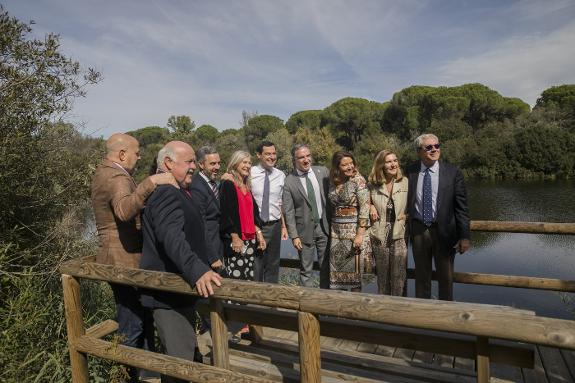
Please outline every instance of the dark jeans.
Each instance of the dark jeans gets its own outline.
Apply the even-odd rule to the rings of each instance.
[[[412,231],[411,235],[416,277],[416,297],[421,298],[431,298],[432,261],[433,260],[437,274],[439,299],[453,301],[453,277],[455,250],[447,251],[441,251],[440,249],[445,247],[440,242],[436,225],[434,224],[430,227],[425,226],[422,222],[414,219],[412,222]]]
[[[255,257],[254,272],[254,280],[259,282],[278,283],[279,278],[281,243],[281,219],[271,224],[263,224],[261,228],[266,244],[266,250]]]
[[[151,311],[141,305],[138,290],[134,287],[117,284],[110,284],[112,289],[116,305],[116,313],[118,325],[118,333],[122,339],[121,344],[126,346],[138,348],[146,348],[151,351],[155,351],[154,342],[154,329]],[[130,382],[138,382],[138,370],[130,366],[126,366]]]

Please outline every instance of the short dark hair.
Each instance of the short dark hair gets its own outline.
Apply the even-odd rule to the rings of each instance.
[[[215,154],[219,152],[213,147],[209,146],[202,146],[196,153],[196,160],[199,164],[200,163],[204,161],[206,156],[211,154]]]
[[[258,144],[256,148],[256,152],[259,154],[262,154],[264,146],[265,147],[269,147],[274,146],[275,148],[275,144],[273,142],[265,140],[266,141],[263,141],[259,144]]]

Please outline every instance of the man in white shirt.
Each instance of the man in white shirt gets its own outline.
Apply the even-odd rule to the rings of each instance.
[[[261,221],[262,219],[261,229],[267,245],[263,255],[256,257],[254,268],[254,277],[256,281],[272,283],[278,283],[280,262],[281,240],[288,238],[282,214],[282,197],[285,178],[285,174],[275,167],[277,160],[275,145],[268,141],[264,141],[257,146],[256,151],[259,163],[251,168],[251,192],[259,208]]]

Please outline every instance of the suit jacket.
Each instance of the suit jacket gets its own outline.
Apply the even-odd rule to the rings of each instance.
[[[154,183],[148,178],[138,185],[134,181],[130,175],[109,160],[104,159],[97,168],[92,180],[91,189],[91,200],[95,218],[99,241],[99,247],[96,262],[134,268],[138,268],[142,249],[142,235],[139,215],[147,198],[155,189]]]
[[[453,248],[460,239],[470,239],[470,228],[466,189],[463,176],[460,170],[456,167],[443,161],[439,162],[439,178],[438,193],[436,203],[436,212],[435,221],[437,225],[439,237],[441,242],[439,247],[445,252],[452,252]],[[419,161],[410,166],[407,170],[407,174],[409,179],[408,188],[408,212],[410,225],[416,212],[415,206],[416,202],[417,185],[421,166]]]
[[[142,216],[143,238],[143,253],[140,265],[142,269],[180,274],[186,282],[193,286],[200,277],[210,269],[206,253],[206,247],[204,234],[205,230],[199,209],[194,201],[185,190],[177,188],[171,185],[161,185],[150,197]],[[193,305],[197,298],[186,295],[181,295],[155,290],[142,290],[141,297],[142,303],[145,307],[158,308],[172,308]]]
[[[222,214],[220,220],[220,231],[221,237],[228,239],[231,238],[231,233],[236,233],[241,239],[241,224],[239,215],[239,211],[237,193],[233,182],[228,180],[222,180],[220,186],[220,205]],[[252,195],[254,222],[256,226],[261,227],[261,222],[258,205]]]
[[[308,244],[313,243],[314,239],[314,224],[311,207],[307,194],[301,182],[301,178],[295,170],[287,176],[284,185],[282,205],[284,211],[287,230],[291,239],[300,238],[302,242]],[[326,235],[329,235],[329,222],[328,217],[329,211],[329,207],[325,200],[329,189],[329,173],[326,167],[320,166],[312,166],[312,169],[317,179],[320,186],[320,195],[322,207],[321,227]]]
[[[194,200],[199,208],[202,219],[205,224],[205,238],[207,255],[210,265],[216,261],[223,259],[223,245],[220,236],[220,205],[219,201],[214,194],[211,187],[198,172],[193,177],[190,191]]]

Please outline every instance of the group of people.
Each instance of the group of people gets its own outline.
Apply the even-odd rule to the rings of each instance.
[[[127,134],[114,134],[106,141],[106,157],[97,168],[92,185],[92,201],[100,243],[97,262],[180,274],[203,298],[213,294],[213,286],[220,286],[223,277],[273,283],[279,280],[281,241],[290,239],[300,258],[300,282],[303,287],[314,287],[313,265],[316,258],[320,266],[319,288],[361,291],[363,273],[376,273],[379,294],[405,295],[407,260],[407,239],[411,239],[416,271],[416,297],[431,298],[432,259],[435,263],[439,286],[439,299],[453,300],[452,281],[455,252],[464,253],[469,247],[469,220],[463,176],[457,168],[439,160],[441,151],[438,138],[429,133],[415,139],[415,147],[420,160],[402,172],[396,153],[386,149],[377,154],[367,181],[358,171],[354,155],[341,150],[332,155],[331,169],[314,165],[310,147],[305,144],[293,145],[291,152],[294,170],[287,175],[275,167],[277,160],[276,148],[272,142],[264,141],[256,149],[257,164],[253,167],[250,153],[238,149],[229,159],[226,172],[220,176],[221,160],[216,148],[205,146],[196,151],[186,142],[170,141],[157,154],[157,172],[137,185],[131,177],[139,156],[139,142]],[[119,330],[125,345],[142,348],[155,327],[167,354],[193,360],[196,352],[196,337],[193,324],[196,298],[157,290],[146,290],[113,284]],[[133,381],[137,379],[135,371],[130,370]],[[178,381],[166,377],[163,381]]]

